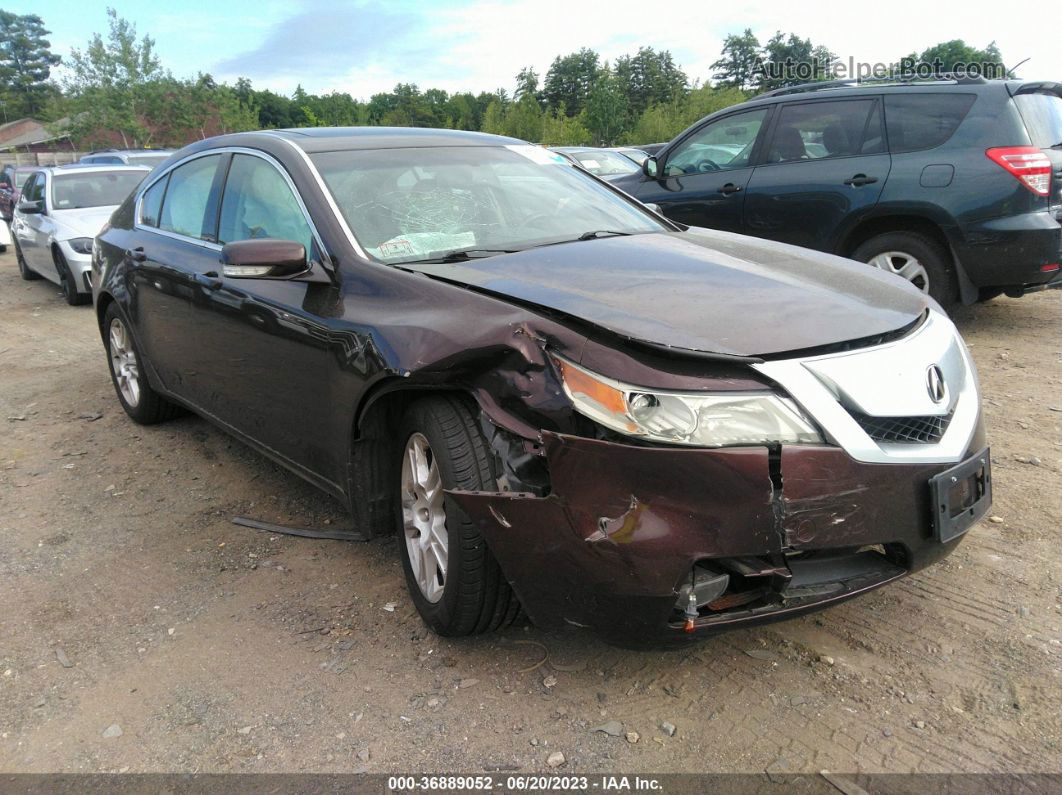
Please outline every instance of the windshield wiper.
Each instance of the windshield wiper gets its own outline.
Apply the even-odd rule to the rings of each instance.
[[[633,234],[629,232],[610,230],[596,230],[583,233],[576,239],[579,241],[583,241],[595,239],[606,236],[628,236]]]
[[[407,260],[397,264],[420,263],[446,263],[459,262],[492,256],[497,254],[514,253],[519,249],[468,248],[454,250],[422,259]]]

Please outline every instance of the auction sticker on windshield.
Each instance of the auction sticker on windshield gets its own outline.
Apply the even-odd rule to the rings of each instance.
[[[523,145],[507,145],[506,148],[525,157],[533,162],[540,164],[558,164],[565,165],[567,162],[564,157],[541,147],[532,145],[525,144]]]

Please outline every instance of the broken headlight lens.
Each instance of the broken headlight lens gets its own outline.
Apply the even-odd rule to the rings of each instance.
[[[565,392],[580,413],[611,429],[627,435],[668,443],[704,447],[716,447],[775,443],[796,444],[824,443],[823,438],[813,423],[790,399],[768,392],[746,392],[682,393],[653,390],[623,384],[594,373],[554,355],[560,371]]]

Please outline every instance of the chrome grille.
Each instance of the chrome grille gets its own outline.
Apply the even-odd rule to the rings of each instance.
[[[952,414],[938,416],[873,417],[850,410],[853,417],[868,435],[877,442],[923,444],[940,442],[951,420]]]

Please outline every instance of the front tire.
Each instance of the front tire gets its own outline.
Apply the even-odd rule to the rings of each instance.
[[[85,305],[92,297],[78,291],[76,282],[71,272],[64,256],[61,252],[55,250],[54,255],[55,264],[60,280],[60,286],[63,291],[66,302],[72,306]]]
[[[511,623],[519,613],[519,603],[484,540],[469,518],[444,492],[449,489],[496,491],[497,485],[491,451],[470,408],[456,397],[431,397],[416,401],[407,411],[400,426],[398,459],[393,471],[398,483],[398,530],[400,551],[408,588],[418,612],[433,631],[444,636],[462,636],[494,631]]]
[[[113,383],[119,400],[127,415],[137,423],[145,425],[155,424],[175,417],[181,412],[180,408],[155,391],[148,381],[143,366],[144,359],[115,303],[111,303],[104,314],[104,342]]]
[[[874,237],[864,242],[851,254],[852,258],[900,276],[931,296],[948,312],[959,304],[959,289],[952,258],[945,247],[931,237],[916,232],[888,232]]]

